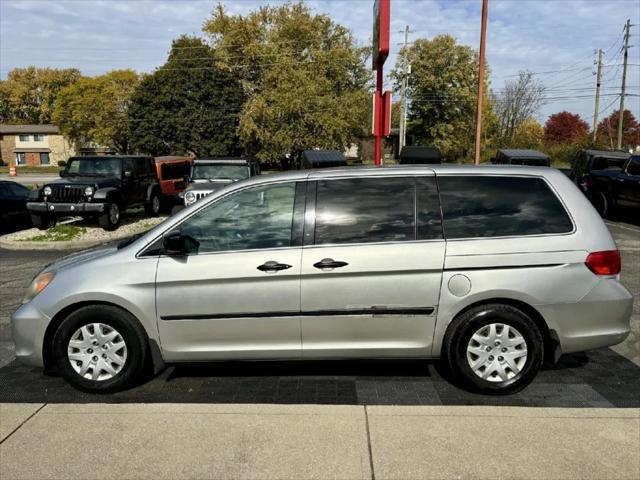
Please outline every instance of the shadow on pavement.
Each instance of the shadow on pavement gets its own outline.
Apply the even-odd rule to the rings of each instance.
[[[0,402],[79,403],[250,403],[376,405],[487,405],[554,407],[640,407],[640,367],[609,349],[601,349],[584,354],[563,356],[558,365],[545,368],[534,382],[520,393],[508,396],[488,396],[471,393],[457,387],[444,378],[438,362],[419,360],[365,360],[282,362],[225,362],[170,367],[155,378],[142,385],[124,392],[106,395],[89,394],[75,390],[61,378],[44,376],[41,370],[23,366],[14,361],[0,370]]]

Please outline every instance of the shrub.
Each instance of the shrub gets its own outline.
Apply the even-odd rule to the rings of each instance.
[[[58,161],[57,163],[59,167],[65,167],[67,163],[66,161]]]

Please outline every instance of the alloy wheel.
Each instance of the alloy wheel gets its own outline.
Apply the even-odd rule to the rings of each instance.
[[[482,379],[492,382],[503,382],[512,379],[522,371],[527,361],[527,344],[521,333],[511,326],[501,323],[492,323],[479,328],[471,337],[467,346],[467,361],[473,372]]]
[[[71,337],[68,343],[67,355],[72,368],[83,378],[96,381],[102,381],[111,379],[120,373],[127,361],[127,346],[121,334],[111,326],[100,323],[92,323],[80,327]]]

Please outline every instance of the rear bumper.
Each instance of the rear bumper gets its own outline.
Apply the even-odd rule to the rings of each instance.
[[[27,202],[27,208],[30,212],[39,213],[45,213],[56,216],[71,215],[91,215],[101,213],[105,211],[105,203],[89,203],[85,202],[79,203],[63,203],[41,202]]]
[[[562,353],[571,353],[615,345],[625,340],[630,333],[630,321],[633,305],[633,297],[623,285],[616,280],[610,279],[601,279],[592,290],[577,303],[546,305],[535,305],[535,307],[546,320],[550,328],[556,331]]]

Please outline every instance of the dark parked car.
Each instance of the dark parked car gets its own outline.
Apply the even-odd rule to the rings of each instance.
[[[580,188],[586,195],[590,187],[592,172],[598,170],[605,170],[609,168],[622,168],[630,156],[628,152],[599,150],[581,150],[575,156],[571,162],[572,166],[569,176]]]
[[[441,153],[438,148],[434,147],[420,146],[404,146],[400,153],[399,164],[438,164],[442,163],[442,158]]]
[[[526,149],[500,149],[491,160],[492,164],[513,165],[540,166],[550,166],[550,158],[545,154],[536,150]]]
[[[158,181],[153,157],[139,156],[88,156],[70,158],[65,168],[60,174],[62,178],[46,185],[42,188],[32,192],[27,207],[31,213],[32,222],[37,228],[46,229],[56,224],[57,218],[68,216],[97,217],[101,227],[106,230],[115,230],[119,226],[121,215],[128,207],[144,206],[147,216],[155,216],[159,215],[161,190]]]
[[[29,224],[29,214],[26,205],[30,190],[26,187],[13,181],[0,181],[0,232],[13,231],[19,226]]]
[[[610,213],[612,209],[618,206],[630,207],[640,209],[640,155],[632,155],[621,168],[615,167],[610,167],[604,170],[597,170],[592,172],[588,180],[587,195],[600,214],[604,216]]]
[[[300,164],[302,169],[321,168],[328,168],[345,166],[347,165],[346,160],[343,154],[336,150],[304,150],[301,155],[301,160]]]

